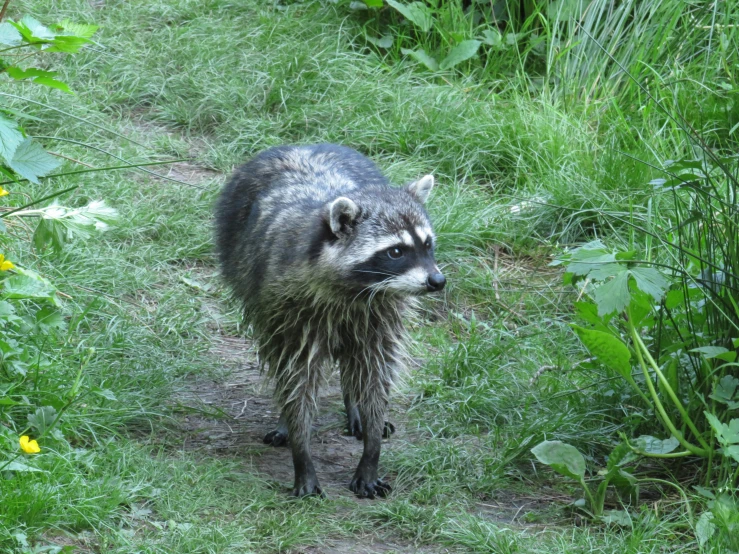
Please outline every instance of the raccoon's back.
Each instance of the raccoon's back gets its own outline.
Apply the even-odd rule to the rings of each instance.
[[[224,276],[234,290],[235,295],[247,303],[247,296],[256,297],[268,268],[298,262],[325,231],[319,218],[322,207],[328,202],[349,191],[371,186],[387,186],[387,181],[373,162],[353,149],[333,144],[323,144],[312,146],[283,146],[266,150],[236,170],[222,191],[216,207],[216,244]]]

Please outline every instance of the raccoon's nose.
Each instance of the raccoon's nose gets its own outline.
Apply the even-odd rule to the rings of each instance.
[[[439,273],[433,273],[428,276],[426,285],[429,292],[433,292],[440,291],[445,287],[446,280],[443,274]]]

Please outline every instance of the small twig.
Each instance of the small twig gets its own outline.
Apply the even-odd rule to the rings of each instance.
[[[576,301],[579,302],[583,295],[588,284],[589,284],[590,279],[588,276],[585,281],[581,289],[580,290]]]
[[[544,365],[539,368],[529,381],[530,386],[534,384],[543,373],[559,368],[555,365]],[[591,357],[580,361],[576,363],[571,366],[570,371],[574,370],[579,366],[583,364],[595,360]]]
[[[47,150],[48,153],[55,156],[62,158],[77,164],[82,165],[89,168],[94,168],[94,166],[85,163],[81,161],[64,155],[56,152],[50,151]]]
[[[5,1],[1,10],[0,11],[0,22],[4,19],[6,12],[10,2],[10,0],[5,0]]]
[[[245,400],[244,401],[243,406],[240,412],[234,419],[239,419],[244,413],[247,407],[248,402],[248,398]]]
[[[529,381],[530,386],[534,384],[538,379],[541,375],[547,371],[553,370],[558,367],[554,365],[544,365],[539,368]]]
[[[523,503],[518,509],[516,513],[511,520],[511,524],[513,524],[520,513],[523,509],[525,507],[531,503]]]

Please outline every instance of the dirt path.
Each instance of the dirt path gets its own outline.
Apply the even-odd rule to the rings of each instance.
[[[226,377],[222,379],[196,378],[178,402],[192,413],[184,417],[181,423],[185,449],[206,451],[210,454],[241,456],[253,467],[253,471],[270,480],[279,482],[287,492],[292,487],[293,475],[292,461],[289,448],[267,446],[261,441],[265,434],[274,429],[278,416],[270,395],[270,390],[263,386],[253,346],[248,340],[239,337],[216,336],[211,353],[226,372]],[[345,434],[345,417],[338,378],[335,374],[320,396],[320,411],[314,423],[311,445],[320,483],[328,495],[353,497],[347,486],[362,454],[362,442]],[[384,443],[384,448],[392,448],[392,442],[402,441],[404,432],[399,413],[392,409],[392,420],[398,424],[396,434]]]

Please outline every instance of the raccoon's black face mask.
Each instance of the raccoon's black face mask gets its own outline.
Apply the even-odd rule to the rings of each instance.
[[[336,261],[350,281],[362,289],[414,294],[442,291],[447,281],[436,265],[434,254],[435,240],[431,226],[423,205],[433,185],[433,176],[427,176],[403,189],[388,189],[381,202],[371,196],[364,205],[360,196],[355,200],[340,196],[330,204],[327,218],[335,243],[329,247],[333,250],[330,258]]]

